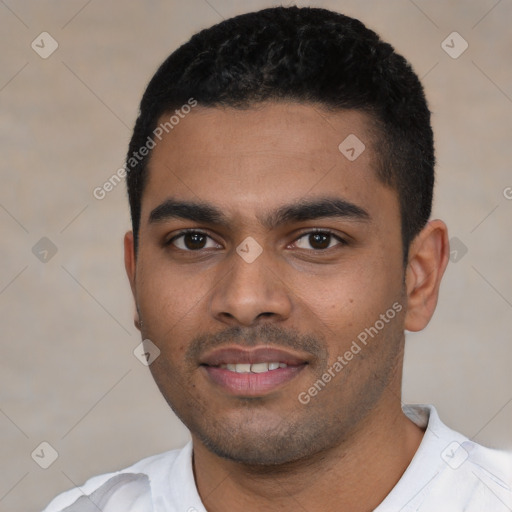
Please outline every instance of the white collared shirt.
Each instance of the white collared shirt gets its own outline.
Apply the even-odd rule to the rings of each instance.
[[[475,443],[464,436],[450,429],[441,422],[434,407],[429,405],[408,405],[403,408],[406,415],[419,426],[426,430],[422,441],[410,464],[397,484],[374,512],[512,512],[512,453],[489,449]],[[123,470],[90,478],[82,487],[73,489],[56,497],[43,512],[150,512],[207,512],[202,503],[195,484],[192,466],[192,441],[183,448],[146,458]]]

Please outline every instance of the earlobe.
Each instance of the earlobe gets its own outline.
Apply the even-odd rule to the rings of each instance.
[[[124,237],[124,258],[125,268],[135,302],[136,300],[136,288],[135,283],[136,267],[136,263],[134,245],[134,239],[132,231],[128,231]],[[134,320],[134,324],[136,328],[140,330],[141,324],[138,311],[135,305]]]
[[[407,310],[404,328],[410,331],[418,331],[424,329],[434,313],[438,298],[441,280],[449,259],[449,246],[447,228],[442,220],[434,220],[429,222],[415,238],[411,244],[409,251],[409,258],[406,273]]]

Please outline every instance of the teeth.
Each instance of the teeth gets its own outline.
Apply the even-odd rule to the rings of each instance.
[[[268,363],[254,363],[256,364],[252,364],[250,370],[254,373],[263,373],[268,371],[269,370],[269,366]]]
[[[220,367],[237,373],[264,373],[270,370],[275,370],[279,368],[285,368],[288,366],[286,363],[274,362],[266,363],[268,362],[252,363],[242,363],[232,364],[234,363],[224,364],[220,365]]]

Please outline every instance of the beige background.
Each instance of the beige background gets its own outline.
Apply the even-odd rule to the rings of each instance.
[[[95,474],[122,467],[144,456],[183,445],[188,434],[163,401],[147,370],[131,353],[140,341],[132,322],[132,302],[122,263],[122,236],[130,222],[123,183],[99,202],[91,193],[121,167],[143,89],[160,62],[192,33],[232,15],[273,5],[279,2],[212,0],[133,2],[91,0],[26,2],[0,1],[1,65],[0,69],[1,147],[0,230],[1,234],[0,299],[2,346],[0,365],[0,511],[38,511],[57,493]],[[512,101],[511,36],[512,4],[511,0],[449,1],[344,1],[299,2],[331,8],[360,18],[406,56],[423,79],[433,113],[438,159],[435,216],[443,218],[468,252],[448,268],[435,318],[424,332],[408,336],[404,389],[404,401],[435,403],[446,423],[484,444],[512,449],[512,278],[510,270],[512,202],[512,172]],[[60,455],[47,470],[40,468],[30,455],[43,440],[50,443]],[[45,30],[60,44],[50,58],[42,59],[31,47],[31,42]],[[470,44],[460,58],[452,59],[440,45],[455,30]],[[57,247],[57,253],[45,263],[36,258],[31,249],[44,236]]]

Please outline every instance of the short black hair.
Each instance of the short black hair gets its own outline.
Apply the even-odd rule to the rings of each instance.
[[[317,104],[331,111],[354,109],[368,113],[378,135],[375,145],[379,160],[378,179],[397,191],[400,208],[404,262],[406,262],[410,242],[430,218],[433,194],[435,157],[430,115],[421,82],[405,58],[395,52],[393,47],[358,20],[326,9],[293,6],[270,8],[237,16],[199,32],[176,50],[165,60],[151,80],[142,98],[127,156],[127,183],[136,251],[138,243],[142,197],[147,177],[147,165],[151,152],[141,156],[140,151],[152,138],[162,116],[193,101],[204,107],[230,107],[244,109],[265,101],[291,101]]]

